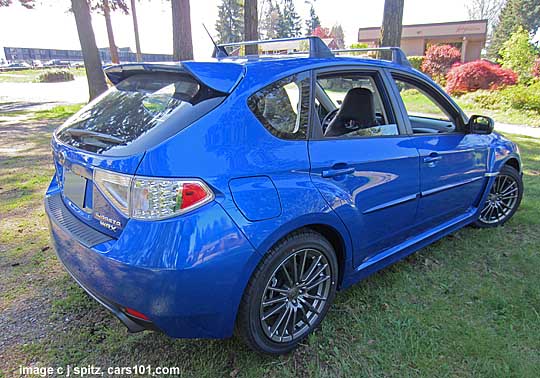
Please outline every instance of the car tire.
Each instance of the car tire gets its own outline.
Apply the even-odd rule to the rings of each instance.
[[[483,206],[478,219],[474,224],[478,227],[483,228],[489,228],[501,226],[511,218],[517,210],[521,202],[523,194],[523,186],[522,177],[516,169],[508,165],[504,165],[498,175],[493,184],[487,199]]]
[[[291,234],[279,242],[269,250],[254,272],[245,290],[240,306],[236,324],[236,332],[244,342],[255,351],[267,354],[283,354],[291,351],[314,330],[318,327],[325,316],[335,296],[338,278],[338,264],[335,252],[331,244],[320,234],[309,229],[305,229]]]

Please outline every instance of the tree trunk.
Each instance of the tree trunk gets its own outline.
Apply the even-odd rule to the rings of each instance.
[[[110,9],[108,0],[103,0],[103,10],[106,23],[107,32],[109,44],[109,47],[112,63],[117,64],[119,63],[118,51],[114,40],[114,36],[112,26],[110,15]]]
[[[107,86],[98,49],[96,43],[91,21],[90,9],[86,0],[71,0],[72,8],[75,18],[85,66],[89,89],[90,100],[92,100],[108,89]]]
[[[178,61],[183,60],[193,60],[193,51],[191,30],[190,11],[190,5],[189,0],[171,0],[172,8],[173,38],[173,59]]]
[[[258,21],[257,0],[245,0],[244,5],[244,40],[249,41],[258,40]],[[258,55],[258,45],[253,45],[251,46],[245,46],[245,55]]]
[[[141,62],[142,60],[142,54],[140,44],[139,31],[138,26],[138,22],[136,12],[136,6],[135,1],[137,0],[131,0],[131,10],[133,22],[134,31],[136,47],[136,56],[137,62]]]
[[[384,9],[383,22],[381,32],[380,46],[383,47],[399,47],[401,42],[404,0],[385,0]],[[384,59],[391,59],[391,53],[384,52],[380,55]]]

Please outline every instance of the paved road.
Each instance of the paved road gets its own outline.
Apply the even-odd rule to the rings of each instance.
[[[40,103],[83,103],[88,101],[88,85],[85,77],[78,77],[74,80],[69,82],[53,83],[0,83],[0,103],[12,103],[17,102],[37,104]]]
[[[496,123],[495,126],[495,130],[503,133],[507,133],[518,134],[527,136],[531,137],[540,138],[540,127],[533,127],[522,125],[514,125],[510,124]]]

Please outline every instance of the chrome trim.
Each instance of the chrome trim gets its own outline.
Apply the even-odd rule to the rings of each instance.
[[[488,172],[486,173],[485,173],[484,177],[494,177],[498,175],[500,173],[498,172]]]
[[[421,196],[423,197],[443,191],[468,184],[482,179],[485,177],[479,176],[477,177],[476,177],[458,182],[457,183],[449,184],[424,191],[421,192]]]
[[[417,194],[413,194],[396,199],[373,207],[365,210],[362,214],[367,214],[394,206],[411,201],[417,199],[420,195],[420,193],[415,193]]]

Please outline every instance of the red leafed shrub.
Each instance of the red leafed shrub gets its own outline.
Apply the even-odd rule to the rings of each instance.
[[[433,45],[428,48],[421,66],[421,70],[432,77],[435,80],[441,83],[444,81],[446,75],[453,65],[461,61],[461,52],[456,48],[449,45]]]
[[[451,94],[458,94],[475,91],[479,89],[487,89],[494,90],[508,85],[512,85],[516,84],[518,78],[516,73],[509,69],[502,69],[499,65],[483,60],[478,60],[471,62],[454,66],[449,72],[446,78],[447,80],[446,90]]]
[[[534,77],[536,77],[540,78],[540,58],[537,58],[533,66],[532,73]]]

